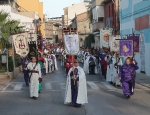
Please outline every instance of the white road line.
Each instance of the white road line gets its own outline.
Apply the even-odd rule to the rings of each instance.
[[[1,90],[4,91],[9,87],[10,83]]]
[[[107,82],[101,82],[104,86],[111,90],[117,89],[111,85]]]
[[[47,90],[51,90],[52,88],[52,87],[51,83],[45,83],[45,89]]]
[[[22,90],[21,89],[23,85],[23,83],[19,83],[18,85],[17,83],[13,90],[16,91]]]
[[[101,89],[93,82],[87,82],[90,86],[92,89]]]
[[[22,91],[0,91],[1,92],[6,92],[10,93],[17,92],[24,92]]]

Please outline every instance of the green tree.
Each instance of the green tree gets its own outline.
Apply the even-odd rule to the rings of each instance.
[[[9,38],[11,34],[15,34],[19,33],[24,32],[23,28],[25,28],[23,26],[19,26],[20,22],[15,20],[10,20],[10,18],[9,14],[3,11],[0,11],[0,26],[2,27],[1,30],[2,34],[0,35],[2,36],[0,44],[0,49],[3,49],[7,46],[9,46],[8,38]]]

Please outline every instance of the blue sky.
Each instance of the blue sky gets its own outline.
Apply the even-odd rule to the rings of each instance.
[[[81,3],[80,2],[80,0],[39,0],[43,2],[44,6],[44,14],[47,14],[49,18],[54,17],[61,17],[61,16],[63,13],[63,8],[70,6],[73,4]]]

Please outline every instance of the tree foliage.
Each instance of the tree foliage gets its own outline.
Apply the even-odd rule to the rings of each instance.
[[[91,43],[95,43],[94,36],[93,34],[90,34],[86,37],[85,42],[85,46],[89,48],[91,48]]]
[[[10,46],[7,44],[9,44],[8,39],[11,35],[11,34],[15,34],[19,33],[24,32],[23,28],[25,28],[23,26],[19,26],[20,22],[16,20],[10,20],[10,17],[8,13],[3,11],[0,11],[0,19],[1,33],[2,31],[1,35],[2,37],[0,43],[0,49],[4,49],[6,46]]]

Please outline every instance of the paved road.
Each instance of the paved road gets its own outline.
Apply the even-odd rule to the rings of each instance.
[[[22,76],[18,77],[18,78],[11,81],[0,93],[0,115],[150,115],[150,89],[147,88],[140,85],[136,84],[135,95],[128,100],[125,99],[122,93],[122,91],[120,87],[115,87],[104,81],[101,75],[97,75],[91,76],[87,75],[87,77],[88,99],[89,103],[80,108],[76,108],[69,106],[64,105],[64,99],[65,87],[66,77],[64,69],[59,66],[59,69],[59,70],[47,75],[43,77],[43,90],[38,99],[39,100],[34,100],[29,97],[29,91],[28,87],[25,86],[24,81]],[[59,62],[58,62],[58,66],[61,63]]]

